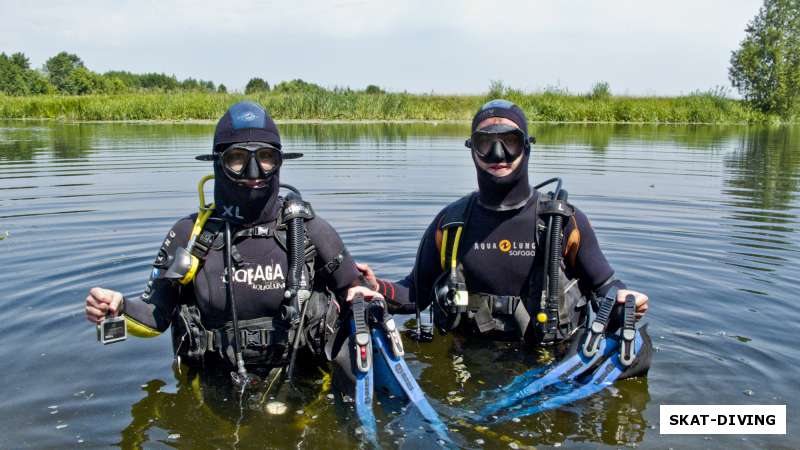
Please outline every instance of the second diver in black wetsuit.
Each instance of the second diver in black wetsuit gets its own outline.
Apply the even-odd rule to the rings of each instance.
[[[412,272],[404,279],[394,283],[378,279],[367,265],[358,265],[373,288],[384,295],[392,311],[410,313],[432,307],[435,325],[443,332],[454,332],[474,338],[498,340],[521,340],[530,346],[570,343],[574,354],[583,343],[590,316],[590,305],[599,312],[607,310],[614,312],[599,314],[603,327],[598,333],[610,334],[623,325],[622,310],[627,298],[627,328],[633,333],[634,323],[647,312],[648,299],[645,294],[631,290],[616,277],[600,246],[586,214],[565,201],[565,191],[558,198],[529,186],[528,167],[531,145],[525,115],[519,107],[505,100],[494,100],[484,105],[473,118],[471,139],[467,141],[477,171],[478,191],[447,206],[435,217],[423,235]],[[629,360],[623,377],[645,374],[649,367],[650,345],[645,330],[641,330],[644,345],[633,362]],[[562,225],[550,235],[548,226],[551,217],[558,217]]]

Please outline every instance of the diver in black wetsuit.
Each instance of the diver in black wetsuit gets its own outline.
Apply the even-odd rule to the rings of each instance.
[[[171,327],[176,360],[197,367],[237,367],[237,358],[249,369],[286,366],[296,332],[303,333],[304,350],[321,360],[327,335],[343,303],[359,293],[369,299],[380,295],[358,284],[359,273],[339,236],[329,223],[314,214],[309,205],[297,197],[294,204],[279,195],[279,173],[283,160],[303,156],[283,152],[277,127],[266,111],[254,102],[240,102],[230,108],[220,120],[215,131],[212,154],[197,158],[214,161],[214,208],[201,209],[202,220],[195,214],[179,219],[168,233],[153,264],[153,270],[144,292],[136,298],[123,297],[121,293],[97,287],[91,289],[84,305],[88,321],[99,323],[107,316],[124,315],[130,334],[145,337],[155,336]],[[288,298],[293,276],[289,249],[292,245],[291,220],[300,217],[306,240],[299,244],[300,261],[294,279],[310,295],[302,312],[292,309]],[[226,285],[226,259],[233,262],[231,285]],[[304,314],[305,320],[298,320],[298,314]]]
[[[630,294],[636,301],[629,301],[629,312],[639,320],[648,309],[648,298],[645,294],[628,289],[622,281],[614,277],[614,271],[601,251],[595,234],[585,214],[565,201],[556,203],[544,192],[531,187],[528,180],[528,165],[532,140],[528,134],[526,117],[519,107],[505,100],[494,100],[484,105],[472,120],[472,137],[467,143],[477,170],[478,191],[446,207],[435,217],[422,238],[413,270],[405,279],[394,283],[376,278],[374,272],[366,264],[357,264],[372,288],[383,294],[393,311],[411,313],[432,306],[435,324],[441,331],[500,340],[522,340],[530,345],[555,344],[571,341],[574,352],[586,330],[589,304],[607,296],[623,305]],[[550,306],[543,295],[551,286],[543,268],[547,263],[549,246],[546,217],[547,213],[563,217],[558,293],[552,297],[558,303]],[[647,373],[650,352],[648,347],[630,367],[625,376]],[[620,319],[612,319],[608,329],[620,326]],[[552,210],[560,204],[561,211]]]

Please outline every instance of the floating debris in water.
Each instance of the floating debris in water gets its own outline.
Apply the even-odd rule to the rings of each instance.
[[[0,234],[0,240],[3,240],[9,237],[10,235],[9,231],[5,231],[4,233]]]
[[[481,445],[482,445],[486,442],[483,439],[479,438],[475,440],[476,444]]]
[[[561,447],[562,445],[562,443],[558,442],[559,443],[554,443],[553,446],[556,447]]]
[[[170,434],[166,437],[170,440],[176,440],[180,438],[182,436],[178,433],[172,433],[174,434]]]
[[[330,400],[333,400],[335,395],[330,393],[326,395],[326,398]]]
[[[278,401],[274,401],[267,403],[265,408],[266,412],[273,415],[281,415],[285,414],[288,408],[286,404],[282,402]]]
[[[518,444],[514,442],[511,442],[507,445],[512,449],[519,449],[519,445]]]
[[[53,415],[58,413],[60,411],[56,410],[52,410],[50,413],[50,415]]]
[[[52,405],[48,406],[48,409],[57,409],[58,407],[58,405]]]
[[[512,422],[518,423],[522,420],[520,418],[514,417],[512,420]]]
[[[304,412],[301,408],[301,410],[297,410],[296,413],[297,415],[301,415],[305,413]]]
[[[68,425],[66,424],[60,424],[55,427],[58,430],[60,430],[68,427]]]
[[[78,438],[77,443],[81,444],[85,442],[84,441],[83,439],[79,439]]]
[[[742,392],[747,396],[753,396],[754,394],[753,390],[747,389]]]

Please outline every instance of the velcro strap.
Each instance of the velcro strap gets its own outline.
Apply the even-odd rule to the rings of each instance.
[[[267,347],[273,343],[272,335],[274,330],[270,330],[261,328],[263,329],[246,329],[240,330],[240,341],[243,347],[247,348],[260,347]]]
[[[474,318],[476,325],[481,333],[486,333],[495,329],[497,324],[493,316],[488,303],[484,301],[483,306],[478,309],[475,313]]]
[[[343,253],[340,253],[332,259],[326,263],[318,270],[322,271],[324,270],[327,274],[331,274],[335,272],[341,265],[344,259]]]
[[[234,234],[233,239],[234,241],[239,238],[247,237],[260,238],[264,238],[273,236],[273,231],[270,227],[263,225],[257,225],[243,230],[242,230]]]
[[[523,300],[518,296],[504,296],[481,293],[469,293],[469,305],[468,307],[470,311],[478,311],[483,308],[487,308],[492,315],[513,315],[517,305]]]

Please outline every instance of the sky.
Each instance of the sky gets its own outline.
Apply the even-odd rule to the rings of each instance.
[[[0,0],[0,52],[24,52],[36,68],[61,50],[77,54],[93,71],[124,70],[135,72],[159,72],[223,83],[231,90],[242,90],[250,77],[259,76],[270,83],[297,78],[327,86],[362,88],[373,83],[387,90],[419,93],[484,94],[493,79],[527,92],[556,87],[576,93],[587,92],[596,81],[608,81],[614,94],[643,95],[676,95],[730,85],[727,76],[730,54],[744,37],[744,28],[761,6],[761,0],[645,0],[457,1],[453,0],[321,1],[304,0],[276,1],[135,0],[35,1]]]

